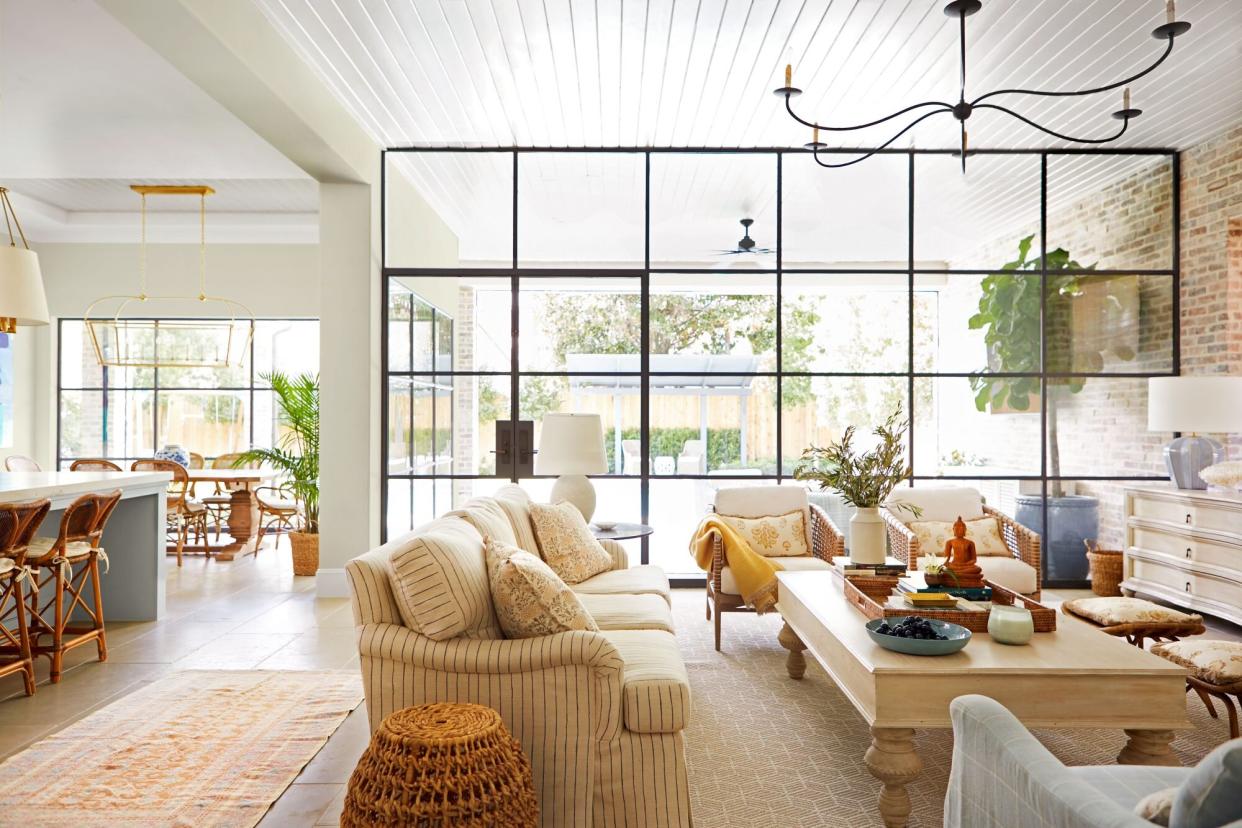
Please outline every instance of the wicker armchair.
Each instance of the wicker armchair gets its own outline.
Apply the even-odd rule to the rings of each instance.
[[[1006,546],[1014,558],[1027,564],[1035,570],[1035,589],[1031,596],[1038,601],[1042,589],[1041,542],[1039,534],[1018,523],[1011,517],[993,508],[982,505],[984,515],[994,517],[998,522],[1001,534]],[[918,537],[903,520],[886,507],[881,507],[879,511],[886,524],[891,555],[904,562],[912,570],[918,569],[918,557],[927,554],[939,555],[941,550],[921,550]]]
[[[809,516],[807,528],[812,556],[779,559],[786,568],[813,569],[829,569],[833,558],[845,555],[844,537],[829,517],[818,507],[807,502],[805,489],[794,487],[765,486],[721,490],[717,494],[717,513],[731,515],[734,511],[721,503],[722,493],[778,493],[781,498],[788,498],[788,503],[770,510],[769,514],[783,514],[798,508],[806,510]],[[721,650],[721,615],[726,612],[753,612],[753,608],[747,605],[739,594],[729,591],[724,570],[727,564],[722,541],[717,537],[714,543],[711,567],[706,582],[706,618],[714,621],[715,650]],[[735,515],[742,517],[757,517],[762,515],[752,511]]]

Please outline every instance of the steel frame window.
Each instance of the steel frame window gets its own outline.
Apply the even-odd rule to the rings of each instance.
[[[388,390],[390,378],[412,373],[388,370],[388,287],[392,279],[404,277],[497,277],[510,279],[512,342],[509,371],[436,371],[437,376],[510,377],[510,420],[518,420],[521,378],[533,376],[573,376],[572,372],[520,370],[519,362],[520,306],[522,282],[550,278],[598,279],[624,277],[636,278],[641,286],[640,372],[590,375],[641,376],[640,419],[642,457],[650,457],[650,378],[661,374],[650,370],[650,295],[652,274],[736,273],[724,268],[653,268],[651,264],[651,159],[653,155],[773,155],[776,162],[776,262],[773,268],[747,268],[747,274],[775,274],[775,312],[776,370],[749,374],[776,378],[776,474],[735,478],[749,482],[785,480],[781,407],[783,377],[905,377],[906,382],[905,410],[909,417],[907,456],[914,457],[914,405],[916,379],[927,378],[970,378],[971,372],[921,372],[915,370],[915,314],[916,278],[919,274],[956,275],[987,275],[995,270],[918,267],[915,252],[917,156],[956,155],[955,150],[883,149],[877,154],[907,157],[907,252],[905,268],[785,268],[783,260],[783,163],[785,156],[810,153],[805,150],[775,147],[739,148],[699,147],[505,147],[409,146],[387,148],[381,155],[382,288],[381,292],[382,358],[380,523],[383,538],[387,536],[389,480],[494,479],[516,480],[516,476],[459,474],[389,474],[388,469]],[[389,153],[477,153],[509,153],[512,158],[512,247],[510,267],[421,268],[388,265],[385,187]],[[638,154],[644,158],[644,266],[609,269],[521,267],[519,255],[519,158],[524,154]],[[783,275],[799,273],[859,275],[906,275],[908,368],[903,372],[805,372],[781,370]],[[1021,155],[1039,159],[1039,233],[1041,262],[1046,263],[1048,236],[1048,159],[1061,156],[1152,156],[1168,158],[1171,166],[1172,210],[1171,258],[1167,268],[1061,271],[1056,273],[1167,277],[1171,283],[1171,370],[1166,372],[1071,372],[1047,370],[1047,330],[1041,337],[1040,371],[1027,374],[989,374],[1045,380],[1077,377],[1138,379],[1180,374],[1180,155],[1176,150],[1161,148],[1042,149],[971,149],[971,155]],[[913,476],[910,481],[955,479],[1040,482],[1043,496],[1042,535],[1048,537],[1048,498],[1050,481],[1156,482],[1167,478],[1157,475],[1050,475],[1048,451],[1048,394],[1040,394],[1040,471],[1038,475]],[[606,475],[639,481],[642,520],[649,520],[651,469],[643,462],[639,476]],[[1041,316],[1046,314],[1047,266],[1029,273],[1041,280]],[[703,579],[674,579],[675,585],[702,585]],[[1045,586],[1083,586],[1076,582],[1045,581]],[[649,561],[648,539],[643,538],[642,563]],[[834,150],[845,154],[867,152],[867,148]],[[729,482],[729,476],[712,474],[711,480]],[[671,478],[696,479],[707,475],[676,475]],[[437,502],[435,514],[444,511]]]

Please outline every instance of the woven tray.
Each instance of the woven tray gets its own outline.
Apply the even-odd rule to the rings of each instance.
[[[858,582],[853,578],[845,578],[844,592],[847,600],[870,619],[906,616],[916,614],[928,619],[943,621],[960,625],[974,632],[987,632],[989,612],[957,609],[918,608],[891,607],[886,603],[892,594],[892,587],[884,588],[882,584],[872,583],[875,579],[864,579]],[[1011,591],[993,582],[985,581],[986,585],[992,588],[992,604],[1016,605],[1030,610],[1035,632],[1051,632],[1056,630],[1056,611],[1022,595]]]

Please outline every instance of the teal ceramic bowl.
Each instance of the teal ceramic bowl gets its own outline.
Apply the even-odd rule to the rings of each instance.
[[[886,622],[893,627],[905,620],[905,616],[871,620],[865,625],[872,640],[885,649],[912,655],[947,655],[963,649],[971,638],[971,631],[957,624],[932,619],[928,619],[932,627],[938,634],[946,636],[947,640],[929,640],[902,638],[877,632],[880,625]]]

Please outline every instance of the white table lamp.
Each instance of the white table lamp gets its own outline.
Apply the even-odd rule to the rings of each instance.
[[[586,475],[607,473],[608,469],[601,418],[594,414],[558,414],[546,414],[542,420],[540,440],[535,460],[535,474],[540,475],[560,475],[551,492],[551,502],[569,501],[578,509],[589,523],[596,507],[596,493]]]
[[[1218,441],[1201,435],[1205,433],[1232,433],[1242,431],[1242,377],[1215,376],[1183,376],[1150,378],[1148,392],[1148,430],[1153,431],[1176,431],[1185,433],[1164,447],[1164,457],[1170,478],[1179,489],[1206,489],[1207,485],[1200,476],[1202,469],[1225,460],[1224,448]]]

